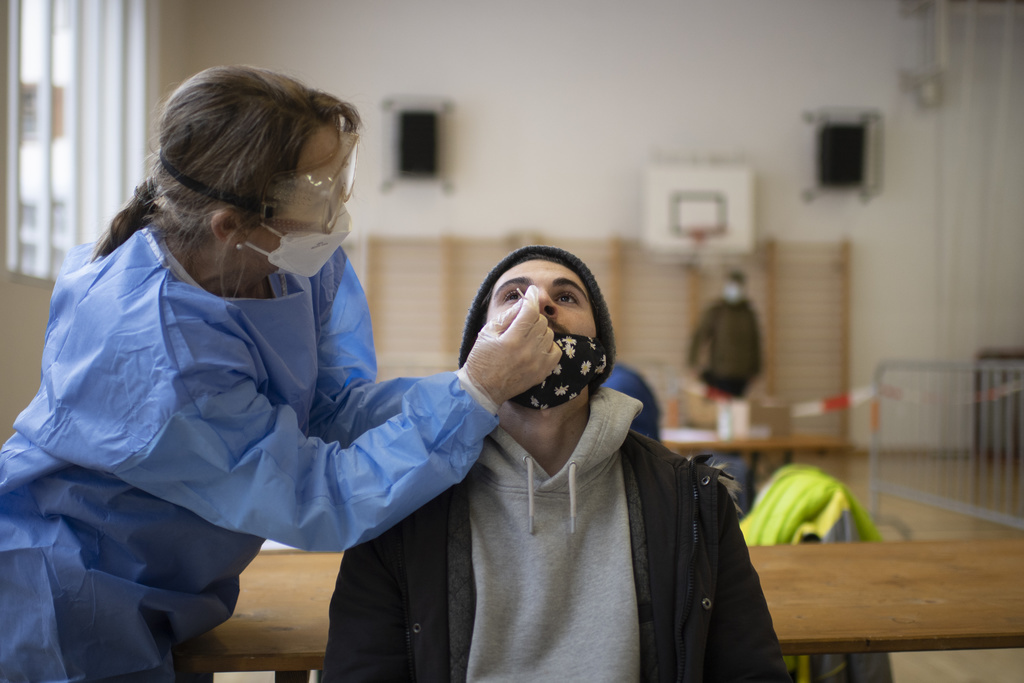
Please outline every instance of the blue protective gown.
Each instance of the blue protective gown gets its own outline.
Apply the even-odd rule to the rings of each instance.
[[[238,592],[238,576],[268,538],[304,549],[338,551],[375,536],[464,477],[498,420],[462,390],[455,373],[378,383],[367,301],[342,249],[315,277],[273,276],[276,299],[221,299],[175,276],[155,234],[144,229],[103,260],[91,261],[89,246],[77,248],[67,258],[52,297],[38,394],[14,424],[16,433],[0,450],[0,680],[9,681],[118,680],[174,680],[171,646],[208,630],[232,615]]]

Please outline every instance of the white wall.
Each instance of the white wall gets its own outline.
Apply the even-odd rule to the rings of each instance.
[[[867,385],[879,360],[896,357],[969,359],[980,346],[1024,345],[1024,316],[1018,301],[1024,289],[1024,204],[1014,194],[1024,183],[1022,138],[1018,124],[1011,123],[998,143],[1013,174],[997,190],[977,178],[994,182],[991,139],[964,141],[964,130],[992,131],[996,97],[962,78],[964,11],[954,8],[951,78],[944,107],[928,110],[900,88],[899,71],[921,65],[925,31],[921,19],[902,17],[896,0],[634,0],[520,0],[516,2],[377,0],[348,1],[204,0],[191,3],[191,49],[184,57],[192,71],[216,63],[244,62],[288,70],[357,104],[367,120],[353,214],[360,234],[492,235],[524,229],[575,236],[639,236],[643,166],[654,158],[738,158],[753,166],[758,178],[756,219],[759,236],[788,240],[850,240],[853,247],[852,384]],[[384,149],[381,103],[390,96],[411,94],[447,97],[455,103],[454,194],[421,185],[380,191]],[[824,107],[875,108],[884,118],[884,192],[868,203],[853,195],[823,196],[808,204],[801,197],[813,174],[813,135],[801,114]],[[1018,116],[1024,106],[1024,16],[1018,11],[1013,99]],[[988,11],[978,21],[981,41],[993,45],[1003,24]],[[975,51],[980,74],[998,75],[998,52]],[[854,428],[866,434],[866,416],[857,415]],[[961,117],[967,96],[973,99],[966,124]],[[965,171],[966,156],[975,152],[972,174]],[[987,218],[978,211],[996,201]]]
[[[879,360],[895,357],[968,359],[981,346],[1024,345],[1024,318],[1018,302],[1024,287],[1024,204],[1018,189],[1024,186],[1024,146],[1018,123],[1010,126],[999,143],[1012,173],[998,192],[990,189],[992,144],[963,146],[961,132],[996,128],[978,115],[994,109],[977,84],[966,89],[976,103],[967,124],[958,123],[966,93],[963,81],[950,84],[950,105],[925,111],[899,85],[899,70],[920,64],[923,30],[918,21],[901,17],[898,0],[393,0],[163,0],[167,21],[160,74],[169,81],[219,63],[249,63],[286,70],[356,103],[366,119],[356,195],[351,206],[357,234],[494,235],[523,230],[577,237],[640,236],[643,167],[654,158],[724,157],[746,161],[757,173],[756,224],[760,236],[788,240],[852,241],[853,267],[851,383],[867,385]],[[811,127],[801,118],[805,111],[838,106],[876,108],[884,117],[884,183],[882,195],[866,203],[854,195],[825,196],[807,204],[801,196],[813,173]],[[437,95],[454,101],[453,194],[432,186],[404,186],[381,192],[384,147],[381,102],[395,95]],[[1024,105],[1024,15],[1018,11],[1013,99],[1018,121]],[[990,228],[978,230],[978,195],[997,207],[986,214]],[[866,435],[866,410],[855,414],[855,430]],[[981,151],[965,175],[965,149]]]

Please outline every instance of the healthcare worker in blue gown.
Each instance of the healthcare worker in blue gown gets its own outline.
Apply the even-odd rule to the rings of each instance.
[[[53,293],[38,394],[15,422],[15,433],[0,450],[0,681],[175,681],[171,647],[228,619],[235,605],[241,573],[267,538],[304,549],[337,551],[370,539],[463,478],[478,455],[484,438],[497,424],[496,407],[550,374],[561,354],[530,296],[512,315],[492,322],[471,355],[468,371],[375,383],[376,365],[366,298],[340,244],[351,222],[344,206],[352,187],[359,118],[352,106],[279,74],[243,67],[218,67],[197,74],[179,87],[165,105],[150,174],[96,246],[77,248],[67,256]]]

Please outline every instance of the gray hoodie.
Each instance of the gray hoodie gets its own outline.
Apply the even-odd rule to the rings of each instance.
[[[631,423],[642,407],[639,401],[610,389],[600,389],[591,397],[589,422],[566,466],[550,478],[500,426],[485,441],[483,452],[468,477],[476,610],[468,672],[468,680],[505,681],[539,680],[622,681],[638,680],[640,667],[638,623],[628,520],[619,450]]]

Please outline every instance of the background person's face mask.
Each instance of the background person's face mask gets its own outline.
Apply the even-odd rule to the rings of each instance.
[[[554,341],[562,349],[562,359],[553,372],[542,382],[510,400],[522,406],[538,409],[551,408],[565,403],[579,396],[583,389],[599,374],[604,371],[607,363],[605,349],[598,339],[582,335],[567,334],[558,336]]]
[[[743,297],[743,290],[742,286],[734,282],[728,282],[723,289],[723,298],[730,303],[735,303],[741,301]]]
[[[287,272],[304,277],[311,277],[317,274],[340,246],[349,232],[351,220],[343,203],[339,208],[334,232],[325,234],[321,232],[296,232],[282,233],[272,227],[264,225],[267,230],[280,237],[280,245],[269,253],[246,240],[245,245],[266,256],[270,263]]]

